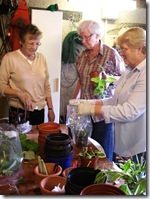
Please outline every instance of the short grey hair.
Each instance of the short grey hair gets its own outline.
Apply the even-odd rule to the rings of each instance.
[[[86,29],[88,29],[91,34],[95,34],[94,33],[98,35],[101,40],[101,32],[102,34],[101,26],[98,22],[91,20],[84,20],[86,21],[82,21],[77,28],[78,34],[79,34],[85,30]]]

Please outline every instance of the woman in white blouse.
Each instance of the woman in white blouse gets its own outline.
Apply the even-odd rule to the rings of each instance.
[[[98,116],[104,119],[106,123],[115,122],[114,135],[114,151],[115,155],[118,155],[125,159],[128,158],[133,158],[134,161],[136,161],[136,155],[143,156],[146,160],[146,32],[144,29],[137,27],[131,28],[118,37],[119,53],[123,58],[126,65],[126,70],[119,79],[114,95],[110,98],[105,99],[101,100],[97,100],[92,102],[92,100],[85,102],[81,101],[78,106],[78,115],[85,115],[89,114]]]

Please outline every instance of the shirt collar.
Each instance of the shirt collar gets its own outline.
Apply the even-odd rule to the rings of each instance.
[[[126,68],[131,71],[136,71],[136,70],[140,71],[144,69],[146,65],[146,58],[141,62],[133,69],[130,68],[132,67],[126,66]]]

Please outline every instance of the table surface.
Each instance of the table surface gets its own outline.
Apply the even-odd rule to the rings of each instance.
[[[38,184],[36,180],[36,177],[34,173],[34,169],[37,165],[38,164],[37,160],[37,156],[36,159],[32,161],[27,162],[23,161],[22,165],[23,173],[23,179],[26,181],[24,182],[26,183],[17,185],[18,190],[21,196],[22,195],[41,195],[40,189]],[[108,169],[108,168],[112,169],[113,168],[114,170],[114,164],[111,162],[106,158],[99,158],[97,167],[100,169]],[[36,127],[32,127],[34,128],[28,133],[27,132],[27,137],[36,141],[38,141],[38,137],[39,133],[37,128]],[[74,153],[72,161],[72,166],[74,161],[75,160],[79,161],[79,156],[78,158],[77,154],[82,151],[82,147],[77,147],[72,140],[71,144],[72,143]],[[99,143],[98,143],[94,140],[90,138],[89,141],[88,147],[92,147],[94,149],[99,149],[100,147]],[[67,129],[63,124],[60,128],[62,133],[67,133]]]

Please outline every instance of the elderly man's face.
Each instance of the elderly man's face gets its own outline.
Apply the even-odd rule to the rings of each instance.
[[[80,33],[80,38],[85,48],[90,50],[91,49],[96,45],[99,41],[98,35],[94,33],[90,33],[88,29],[86,29]]]

